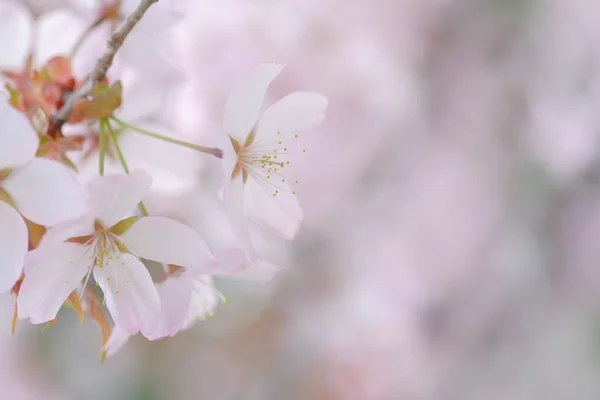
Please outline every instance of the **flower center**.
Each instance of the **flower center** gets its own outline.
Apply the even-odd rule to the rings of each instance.
[[[299,151],[289,151],[287,142],[291,139],[293,140],[298,139],[299,134],[286,134],[279,132],[269,137],[256,139],[255,132],[251,131],[243,145],[242,145],[234,139],[230,138],[233,147],[237,155],[237,161],[232,173],[232,180],[241,173],[245,183],[249,175],[267,189],[276,197],[282,191],[290,191],[289,185],[295,183],[297,185],[298,181],[289,182],[283,174],[283,168],[291,163],[288,156]],[[302,153],[306,153],[306,149],[302,149]],[[295,194],[294,190],[291,194]]]
[[[93,258],[92,267],[97,267],[102,268],[108,264],[113,259],[113,255],[118,256],[119,252],[116,239],[110,232],[102,231],[95,234],[92,240],[93,255],[89,256]]]
[[[88,248],[87,252],[92,252],[87,256],[91,263],[88,268],[90,270],[94,267],[102,268],[112,261],[114,256],[119,258],[121,253],[128,252],[125,246],[119,240],[115,232],[119,225],[124,223],[128,223],[128,220],[124,220],[110,229],[104,228],[98,220],[94,224],[94,234],[69,238],[67,242],[75,243],[87,246]]]

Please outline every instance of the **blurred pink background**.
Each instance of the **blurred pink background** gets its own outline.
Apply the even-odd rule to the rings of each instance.
[[[171,339],[151,343],[137,337],[102,365],[98,360],[99,332],[90,321],[79,325],[72,313],[65,312],[56,325],[44,330],[21,323],[14,337],[10,335],[11,301],[3,296],[0,323],[0,393],[12,399],[27,399],[396,400],[589,400],[600,399],[600,42],[600,3],[595,0],[310,0],[298,1],[248,0],[188,1],[183,20],[173,30],[167,57],[183,71],[179,78],[164,77],[170,90],[160,119],[182,133],[210,143],[219,132],[221,110],[233,82],[260,62],[279,62],[288,65],[269,91],[270,102],[294,90],[316,90],[326,95],[330,103],[325,123],[305,138],[306,151],[294,165],[306,219],[297,239],[291,243],[265,238],[261,247],[282,270],[271,285],[226,280],[217,284],[230,301],[217,309],[215,317]],[[25,1],[37,15],[65,5],[61,0]]]

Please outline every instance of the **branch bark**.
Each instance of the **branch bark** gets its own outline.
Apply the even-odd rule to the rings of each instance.
[[[59,129],[68,120],[71,113],[76,102],[88,96],[96,83],[104,78],[113,61],[116,54],[122,46],[126,38],[151,6],[160,0],[141,0],[138,6],[121,24],[110,36],[107,41],[105,50],[103,54],[98,60],[94,68],[82,86],[68,95],[63,105],[52,118],[53,125]]]

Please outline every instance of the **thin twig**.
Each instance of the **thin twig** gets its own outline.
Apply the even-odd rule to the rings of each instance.
[[[98,60],[95,67],[86,80],[86,82],[77,90],[68,95],[63,105],[52,118],[52,123],[59,128],[67,121],[76,102],[88,96],[96,83],[104,78],[113,61],[116,54],[123,44],[126,38],[135,26],[142,18],[147,10],[155,3],[160,0],[141,0],[137,8],[131,13],[111,35],[107,41],[104,53]]]

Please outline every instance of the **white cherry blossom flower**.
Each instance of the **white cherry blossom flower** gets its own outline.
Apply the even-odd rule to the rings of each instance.
[[[14,285],[21,275],[25,255],[28,249],[28,233],[26,225],[21,216],[41,225],[51,226],[82,215],[87,211],[87,195],[84,189],[78,184],[69,170],[59,163],[48,159],[34,158],[39,142],[37,135],[24,115],[13,109],[0,95],[0,293],[7,292]]]
[[[205,271],[212,271],[217,264],[201,237],[191,228],[172,219],[156,216],[123,218],[136,207],[151,187],[151,177],[143,171],[135,171],[128,175],[113,175],[99,176],[88,184],[92,212],[87,216],[64,224],[47,233],[39,247],[28,257],[25,277],[21,286],[18,299],[19,319],[28,318],[35,324],[52,320],[69,294],[79,287],[83,279],[87,281],[92,273],[96,282],[103,291],[107,307],[117,325],[129,333],[152,332],[159,321],[161,305],[159,297],[149,272],[139,258]]]
[[[291,183],[285,173],[291,151],[292,143],[300,131],[314,127],[322,121],[328,100],[320,94],[313,92],[293,92],[273,104],[260,117],[260,112],[268,87],[272,81],[283,69],[283,65],[271,64],[260,64],[234,90],[225,105],[223,116],[223,125],[231,143],[225,148],[224,171],[227,183],[222,193],[222,197],[230,212],[231,219],[242,239],[249,243],[246,217],[265,229],[287,239],[294,239],[303,216]]]

